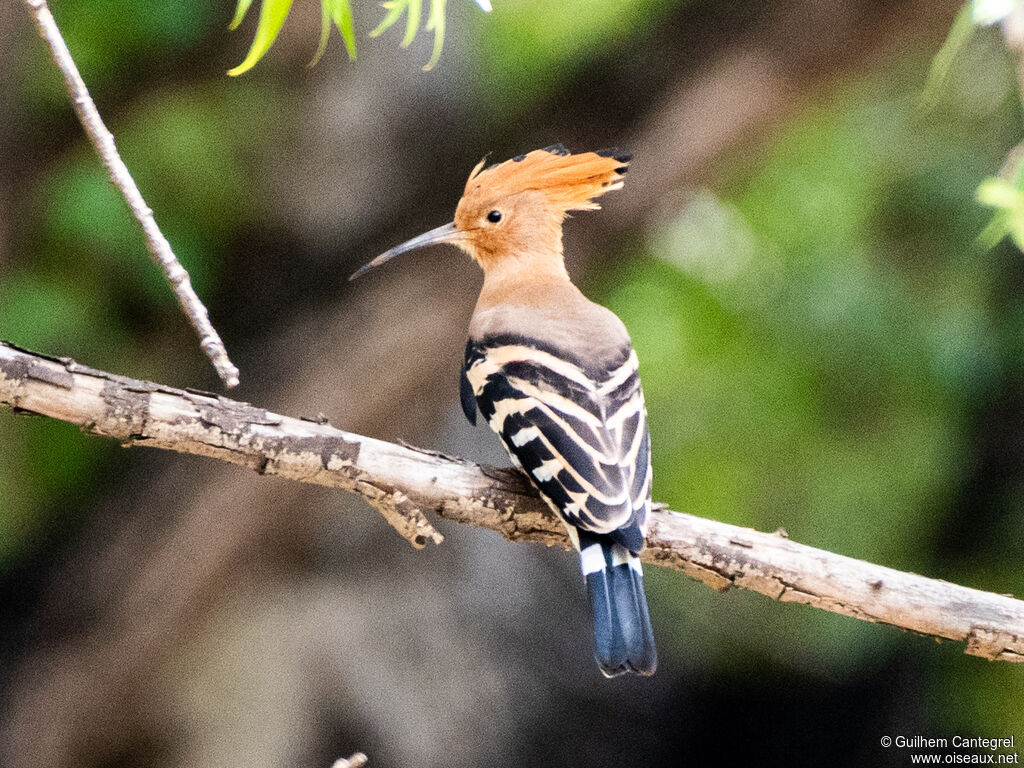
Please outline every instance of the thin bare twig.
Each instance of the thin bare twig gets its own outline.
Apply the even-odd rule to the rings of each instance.
[[[153,215],[116,148],[112,133],[107,129],[91,97],[45,0],[24,0],[40,33],[49,46],[54,59],[62,73],[74,108],[89,138],[107,169],[112,182],[123,195],[133,215],[140,224],[151,256],[164,273],[184,312],[200,337],[200,344],[226,386],[230,388],[239,384],[239,372],[229,359],[221,338],[210,322],[207,309],[194,291],[188,274],[173,252],[169,243],[160,230]]]
[[[211,394],[180,390],[83,367],[68,359],[49,358],[0,342],[0,404],[77,424],[88,432],[118,439],[126,445],[143,445],[218,458],[268,474],[360,493],[416,546],[442,539],[423,514],[426,509],[448,519],[496,530],[511,541],[533,541],[569,548],[562,525],[518,472],[490,467],[345,432],[322,423],[288,417]],[[793,542],[780,532],[766,533],[659,508],[653,511],[643,560],[682,571],[719,591],[739,586],[784,602],[797,602],[871,622],[890,624],[922,634],[966,642],[966,653],[994,660],[1024,662],[1024,601],[902,572]]]

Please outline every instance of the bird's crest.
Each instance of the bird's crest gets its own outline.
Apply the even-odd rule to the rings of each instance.
[[[463,198],[487,200],[525,191],[536,191],[542,193],[553,207],[564,213],[570,210],[593,209],[601,208],[594,198],[623,186],[623,176],[627,171],[631,155],[615,149],[573,154],[560,144],[518,156],[502,163],[484,168],[486,158],[478,163],[471,173],[465,187]]]

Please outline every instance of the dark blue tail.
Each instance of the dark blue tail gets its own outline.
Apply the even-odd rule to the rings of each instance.
[[[595,656],[603,674],[608,677],[629,673],[652,675],[656,669],[657,657],[644,589],[642,573],[639,558],[607,536],[596,536],[580,531],[581,564],[594,617]]]

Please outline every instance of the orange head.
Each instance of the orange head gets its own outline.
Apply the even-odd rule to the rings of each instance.
[[[486,168],[483,160],[473,169],[457,207],[453,222],[430,231],[385,252],[353,274],[352,279],[404,252],[435,243],[452,243],[468,253],[486,270],[501,260],[512,257],[524,260],[532,256],[561,256],[561,224],[569,210],[600,208],[593,198],[622,186],[630,156],[614,150],[572,154],[559,144]]]

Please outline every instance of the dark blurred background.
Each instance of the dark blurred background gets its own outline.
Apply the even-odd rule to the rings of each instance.
[[[223,74],[244,58],[256,19],[228,34],[233,5],[186,0],[53,0],[52,9],[126,160],[242,371],[237,397],[292,416],[326,414],[342,429],[415,443],[485,462],[506,463],[490,432],[466,425],[457,405],[457,374],[480,271],[455,249],[419,252],[350,285],[348,273],[389,246],[449,220],[469,169],[488,151],[495,160],[560,141],[576,151],[620,145],[636,155],[626,187],[566,224],[569,269],[587,294],[621,314],[641,356],[654,449],[655,498],[681,510],[763,530],[785,527],[793,539],[857,558],[1001,593],[1024,593],[1024,287],[1024,258],[1007,243],[986,251],[976,242],[989,214],[972,199],[979,181],[996,173],[1023,132],[1014,66],[996,29],[979,30],[955,61],[930,111],[918,107],[930,63],[957,14],[957,2],[886,0],[693,1],[498,0],[488,16],[467,0],[450,0],[445,53],[429,74],[430,34],[401,50],[399,29],[369,40],[382,11],[372,2],[355,5],[359,58],[350,64],[337,33],[319,66],[306,68],[316,46],[320,5],[300,0],[270,54],[240,79]],[[677,573],[648,567],[648,590],[662,661],[654,679],[603,680],[591,658],[589,619],[574,556],[447,524],[444,545],[415,552],[360,500],[201,459],[120,446],[44,419],[19,417],[0,411],[0,764],[7,766],[322,766],[361,749],[375,766],[663,766],[751,761],[759,765],[908,765],[907,751],[879,747],[881,736],[1015,736],[1024,744],[1024,669],[965,656],[961,647],[738,591],[719,595]],[[126,375],[210,390],[220,386],[74,117],[53,64],[20,2],[0,6],[0,339]]]

